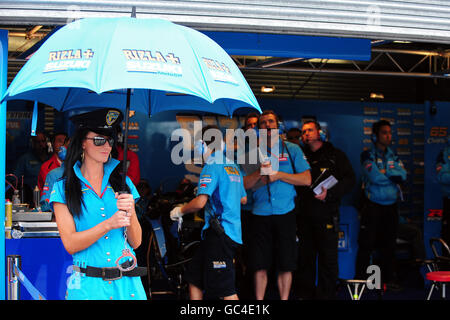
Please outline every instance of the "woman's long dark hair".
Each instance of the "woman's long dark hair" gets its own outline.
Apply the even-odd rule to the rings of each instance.
[[[81,156],[83,152],[82,144],[87,134],[91,131],[96,132],[88,128],[79,128],[71,138],[70,144],[69,144],[64,165],[64,173],[62,178],[65,179],[65,186],[66,204],[73,217],[81,215],[81,205],[85,206],[85,204],[82,196],[81,183],[74,171],[73,167],[77,161],[81,161]],[[109,177],[109,181],[114,191],[121,191],[121,165],[117,165]],[[131,192],[127,184],[125,187],[127,192]]]

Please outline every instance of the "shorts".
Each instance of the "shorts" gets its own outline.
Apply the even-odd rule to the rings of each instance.
[[[236,294],[235,281],[235,272],[234,259],[236,254],[236,250],[239,244],[235,242],[225,234],[218,236],[212,229],[208,228],[204,232],[202,241],[192,260],[188,265],[185,274],[185,280],[189,283],[205,291],[205,296],[212,298],[226,297]]]
[[[274,267],[281,272],[295,271],[297,267],[297,257],[298,251],[296,237],[296,216],[295,209],[285,214],[265,216],[253,215],[250,230],[248,254],[248,267],[254,271],[263,270],[268,270]]]

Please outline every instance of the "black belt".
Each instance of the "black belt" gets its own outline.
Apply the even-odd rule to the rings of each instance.
[[[126,271],[122,272],[119,268],[115,267],[105,267],[103,268],[87,266],[86,268],[79,267],[74,265],[73,268],[74,271],[83,273],[87,276],[92,277],[98,277],[104,280],[116,280],[122,278],[123,276],[132,277],[144,276],[147,275],[147,267],[136,267],[130,271]]]

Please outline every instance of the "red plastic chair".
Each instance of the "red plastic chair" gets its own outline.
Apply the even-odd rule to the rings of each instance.
[[[435,272],[430,272],[426,274],[426,278],[431,281],[433,281],[431,288],[428,295],[427,300],[430,300],[433,291],[435,287],[437,288],[441,287],[442,296],[442,300],[446,298],[446,283],[450,282],[450,271],[433,271]]]
[[[430,243],[433,253],[435,257],[433,265],[434,271],[430,272],[426,274],[426,279],[433,282],[428,295],[427,300],[430,300],[433,290],[441,288],[442,298],[445,299],[446,297],[446,285],[450,280],[450,271],[444,271],[449,270],[450,260],[450,249],[447,244],[443,239],[439,238],[431,238]],[[441,244],[443,253],[439,255],[436,245],[440,243]]]

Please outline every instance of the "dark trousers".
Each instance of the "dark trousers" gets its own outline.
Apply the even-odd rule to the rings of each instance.
[[[424,260],[426,256],[425,251],[425,247],[421,229],[415,225],[408,223],[404,224],[399,224],[398,229],[398,238],[408,241],[411,245],[411,249],[412,259],[419,259]]]
[[[248,268],[248,257],[249,253],[248,244],[250,235],[249,230],[251,224],[252,212],[245,210],[241,210],[241,222],[242,238],[243,244],[237,248],[236,265],[236,286],[238,293],[240,299],[254,299],[253,277],[253,273]]]
[[[441,237],[450,247],[450,198],[443,198],[443,211],[442,220]]]
[[[387,205],[381,205],[367,200],[365,205],[360,214],[360,227],[358,241],[359,246],[356,261],[356,273],[355,278],[363,280],[368,278],[367,268],[370,264],[370,259],[372,254],[376,249],[379,252],[381,277],[383,283],[395,281],[395,257],[396,241],[398,229],[398,215],[397,204]]]
[[[299,258],[298,269],[295,281],[295,290],[300,299],[334,299],[336,294],[336,285],[338,278],[338,234],[333,225],[332,219],[327,223],[313,222],[306,219],[298,218],[298,225],[299,249]],[[317,288],[316,285],[316,268],[317,270]]]

